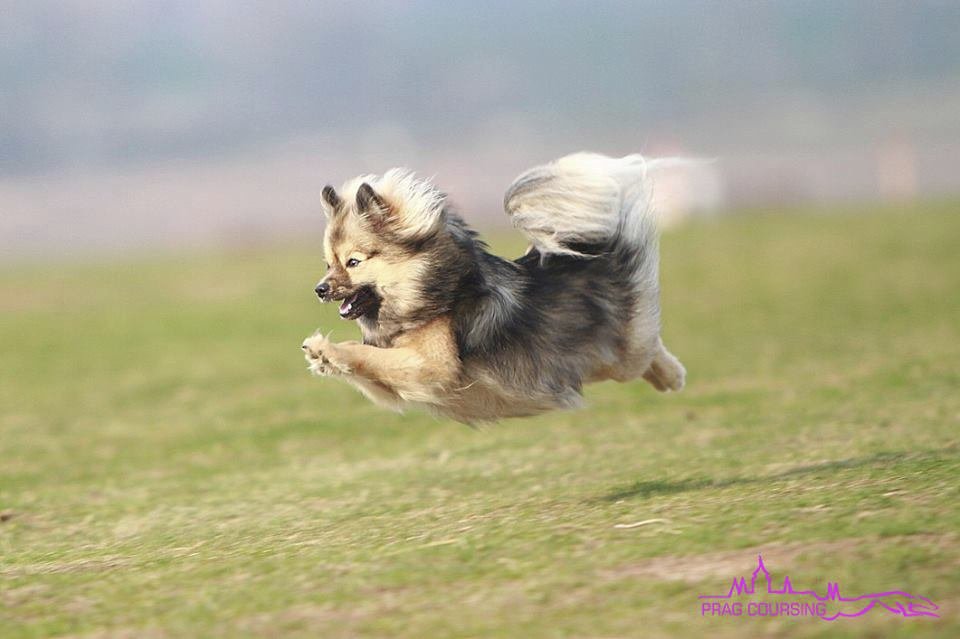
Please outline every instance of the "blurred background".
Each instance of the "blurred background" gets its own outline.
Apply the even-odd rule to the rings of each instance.
[[[323,184],[401,164],[434,177],[478,226],[505,224],[500,197],[511,178],[530,165],[576,150],[715,158],[716,162],[663,180],[657,192],[670,219],[768,205],[942,197],[960,192],[960,2],[736,2],[500,2],[425,1],[344,3],[324,2],[42,2],[6,0],[0,12],[0,251],[5,260],[190,246],[245,245],[319,233],[318,195]]]

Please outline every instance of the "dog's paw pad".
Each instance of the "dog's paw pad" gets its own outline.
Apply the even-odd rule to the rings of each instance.
[[[308,361],[321,358],[323,354],[324,348],[327,344],[327,340],[325,338],[318,336],[314,336],[304,340],[301,347]]]
[[[310,372],[314,374],[323,376],[349,374],[349,367],[342,359],[342,355],[337,351],[337,346],[322,336],[318,335],[306,339],[301,346]]]
[[[319,376],[327,376],[333,374],[323,359],[314,359],[309,363],[308,370],[313,374]]]

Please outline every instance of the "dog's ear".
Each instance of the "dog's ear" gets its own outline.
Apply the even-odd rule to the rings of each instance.
[[[328,185],[322,189],[323,208],[325,215],[330,218],[337,214],[342,210],[343,202],[332,186]]]
[[[390,206],[368,183],[364,182],[360,186],[357,191],[356,198],[356,204],[358,212],[363,216],[367,217],[375,221],[381,220],[387,216],[391,211]]]
[[[389,203],[385,200],[368,184],[364,182],[357,191],[357,213],[372,226],[375,231],[381,230],[390,219],[390,214],[393,212]]]

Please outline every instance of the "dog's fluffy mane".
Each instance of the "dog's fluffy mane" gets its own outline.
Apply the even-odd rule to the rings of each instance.
[[[429,180],[419,179],[409,170],[402,168],[392,168],[381,176],[373,175],[363,175],[349,180],[341,187],[340,194],[348,202],[355,202],[359,191],[363,184],[368,184],[390,207],[391,228],[399,235],[409,239],[429,236],[441,228],[444,222],[444,214],[445,196]]]

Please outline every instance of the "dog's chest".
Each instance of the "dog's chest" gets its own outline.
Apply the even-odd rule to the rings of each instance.
[[[379,323],[372,321],[363,321],[367,318],[362,318],[359,322],[363,343],[380,348],[389,348],[393,346],[395,333],[386,331]]]
[[[358,320],[364,344],[384,348],[391,348],[397,346],[397,342],[405,335],[413,335],[424,326],[424,322],[404,322],[373,320],[364,317]]]

